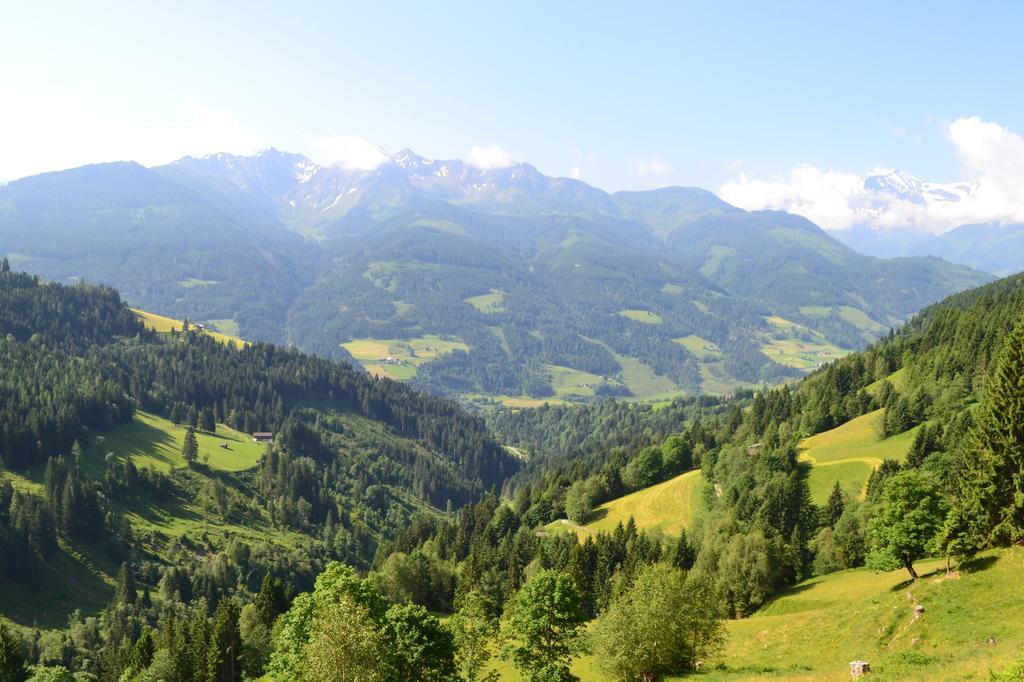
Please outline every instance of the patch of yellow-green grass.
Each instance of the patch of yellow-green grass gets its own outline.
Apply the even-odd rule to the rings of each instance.
[[[415,304],[399,300],[397,300],[392,302],[395,309],[395,314],[399,316],[403,315],[409,312],[415,308]]]
[[[702,497],[702,478],[699,471],[690,471],[658,484],[602,504],[595,510],[585,525],[578,525],[564,519],[547,525],[544,529],[549,532],[573,532],[582,537],[602,531],[611,533],[619,523],[626,524],[631,516],[639,528],[667,535],[678,535],[681,530],[691,526],[701,509]]]
[[[183,280],[178,281],[179,286],[187,289],[199,287],[203,287],[215,285],[221,282],[217,280],[206,280],[195,278],[188,278]]]
[[[794,328],[796,324],[788,320],[777,315],[765,316],[766,323],[767,322],[778,329],[787,330]]]
[[[865,388],[866,392],[874,396],[880,388],[883,381],[889,381],[890,383],[897,392],[901,392],[906,388],[907,378],[905,368],[901,368],[883,379],[874,382]]]
[[[710,310],[709,306],[703,302],[699,301],[690,301],[697,309],[703,313],[708,314]]]
[[[620,523],[626,523],[631,516],[639,527],[646,530],[659,530],[668,535],[678,535],[680,530],[691,526],[699,511],[702,498],[702,478],[699,470],[687,472],[666,481],[606,503],[597,508],[586,526],[592,530],[610,532]]]
[[[365,367],[376,376],[387,378],[400,381],[406,381],[411,379],[416,376],[417,368],[415,365],[373,365]]]
[[[617,315],[639,322],[649,324],[661,324],[663,321],[662,317],[658,314],[650,311],[638,309],[628,309],[619,311]]]
[[[886,330],[885,326],[870,318],[863,310],[847,306],[843,306],[839,308],[839,314],[841,318],[854,325],[859,330],[871,334],[876,334]]]
[[[359,338],[340,344],[357,360],[364,363],[377,363],[381,358],[392,357],[418,365],[432,360],[445,353],[455,350],[468,350],[468,346],[457,337],[443,338],[436,335],[426,335],[409,339],[385,339]]]
[[[504,445],[503,448],[515,457],[519,459],[524,461],[529,458],[528,452],[520,448],[508,445]]]
[[[454,350],[468,350],[468,346],[457,337],[443,338],[436,335],[426,335],[406,340],[392,339],[358,338],[341,344],[367,371],[375,376],[405,381],[414,377],[418,366]],[[385,362],[390,357],[391,361]]]
[[[826,342],[809,342],[794,338],[782,339],[769,338],[761,347],[761,351],[770,359],[780,364],[802,370],[809,370],[843,356],[851,352]]]
[[[699,268],[699,272],[704,276],[709,278],[715,276],[724,265],[728,257],[735,254],[735,249],[728,246],[715,244],[708,249],[708,257],[704,264]]]
[[[122,425],[106,433],[100,447],[104,452],[112,452],[120,459],[130,457],[137,467],[151,466],[157,470],[166,471],[173,467],[181,467],[187,465],[181,455],[186,429],[156,415],[139,411],[131,424]],[[206,462],[210,469],[229,471],[241,471],[256,465],[266,446],[253,441],[251,437],[219,423],[215,434],[196,431],[199,448],[199,462]],[[220,447],[226,443],[228,448]]]
[[[616,359],[622,369],[621,374],[623,381],[637,399],[644,399],[649,396],[679,392],[679,388],[669,377],[658,375],[647,365],[635,358],[616,354]]]
[[[219,332],[228,336],[238,338],[240,334],[238,322],[232,318],[225,318],[221,319],[214,319],[206,321],[207,326],[212,327],[214,331]]]
[[[494,313],[504,311],[504,292],[500,290],[492,288],[489,293],[479,295],[466,298],[464,301],[483,313]]]
[[[829,315],[832,311],[832,307],[822,306],[799,306],[799,312],[803,315],[816,317]]]
[[[958,680],[989,680],[989,670],[1002,670],[1024,651],[1024,603],[1017,585],[1024,566],[1024,548],[1015,548],[986,553],[952,577],[945,577],[943,560],[924,560],[915,565],[923,579],[911,584],[905,570],[878,573],[861,568],[813,578],[781,592],[776,599],[749,618],[727,621],[725,647],[720,655],[706,662],[702,673],[688,677],[666,676],[665,681],[698,679],[710,682],[766,679],[794,682],[849,681],[849,661],[869,660],[873,672],[865,679],[900,682],[922,680],[944,682]],[[596,656],[586,655],[573,660],[572,671],[583,682],[613,682],[599,667]],[[493,659],[490,665],[503,681],[514,682],[522,679],[509,662]],[[913,619],[914,605],[926,607],[921,617]]]
[[[884,459],[904,460],[911,446],[918,427],[889,438],[882,438],[882,424],[884,417],[884,409],[880,409],[856,418],[834,429],[804,439],[799,446],[799,459],[812,465],[809,474],[808,481],[815,503],[823,502],[837,479],[844,489],[861,492],[870,474]]]
[[[661,290],[663,293],[675,295],[682,294],[685,290],[685,288],[679,285],[674,284],[670,283],[665,283]]]
[[[828,500],[836,482],[840,484],[841,489],[847,494],[855,498],[860,497],[864,490],[864,485],[877,465],[873,460],[861,459],[849,459],[811,466],[808,478],[808,485],[812,500],[815,504],[822,505]]]
[[[783,592],[776,600],[750,618],[729,622],[725,652],[701,677],[710,680],[776,679],[781,680],[850,680],[849,661],[868,660],[872,667],[871,680],[989,680],[989,671],[1002,669],[1024,651],[1024,602],[1019,589],[1019,577],[1024,569],[1024,550],[1017,548],[987,553],[952,577],[945,577],[944,560],[927,560],[915,565],[923,579],[911,584],[905,570],[881,573],[857,569],[814,578]],[[921,618],[914,619],[914,606],[925,606]]]
[[[556,395],[561,396],[567,396],[571,395],[591,397],[595,394],[594,388],[605,380],[602,376],[563,366],[549,364],[546,367],[551,378]]]
[[[701,392],[713,395],[726,395],[732,393],[738,389],[751,388],[757,388],[756,384],[740,381],[731,376],[724,368],[724,362],[704,362],[699,365],[699,370],[701,377]]]
[[[561,404],[565,401],[546,399],[542,399],[527,397],[501,397],[501,404],[507,407],[514,408],[527,408],[525,409],[540,407],[546,404]]]
[[[689,335],[687,336],[674,339],[675,342],[681,345],[700,362],[720,360],[722,356],[720,350],[717,345],[697,335]]]
[[[182,321],[137,309],[131,309],[135,314],[143,323],[145,327],[154,331],[161,333],[168,333],[172,331],[181,331],[183,327]],[[209,335],[219,342],[227,345],[231,345],[241,348],[249,343],[238,338],[207,329],[202,332]]]

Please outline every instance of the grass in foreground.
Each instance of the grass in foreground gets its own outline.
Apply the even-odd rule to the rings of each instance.
[[[875,573],[866,569],[856,569],[809,580],[782,593],[775,601],[748,619],[729,623],[729,639],[718,669],[710,669],[705,679],[849,680],[848,661],[862,659],[871,662],[873,680],[943,680],[988,679],[988,670],[1002,668],[1024,649],[1024,599],[1018,587],[1018,577],[1024,569],[1024,549],[1016,548],[986,554],[953,576],[946,578],[943,560],[922,561],[917,567],[924,577],[915,584],[907,581],[906,571]],[[920,620],[912,617],[916,603],[926,608]]]
[[[988,680],[990,670],[1001,670],[1024,651],[1024,598],[1017,586],[1024,567],[1024,547],[987,553],[950,577],[945,576],[943,560],[928,560],[917,564],[923,579],[911,584],[904,570],[882,573],[856,569],[810,579],[782,592],[774,601],[748,619],[728,621],[726,644],[721,656],[708,662],[703,672],[687,678],[673,677],[669,680],[730,680],[849,681],[849,661],[861,659],[869,661],[873,672],[867,679],[882,681],[926,680],[931,681]],[[611,682],[591,655],[576,660],[572,671],[584,682]],[[501,680],[514,681],[522,679],[507,661],[491,661]],[[926,608],[919,620],[912,616],[917,603]]]

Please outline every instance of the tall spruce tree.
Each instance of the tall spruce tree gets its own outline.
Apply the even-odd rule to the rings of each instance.
[[[137,600],[137,589],[134,577],[131,568],[127,562],[123,562],[120,568],[117,576],[114,603],[134,604]]]
[[[845,500],[838,480],[836,481],[831,493],[826,503],[824,510],[824,522],[830,527],[834,527],[836,523],[841,517],[845,508]]]
[[[0,623],[0,682],[24,682],[28,677],[28,671],[22,646],[16,637],[4,625]]]
[[[193,428],[190,426],[187,430],[185,436],[182,451],[182,455],[184,459],[189,466],[193,466],[198,457],[198,442]]]
[[[209,644],[208,677],[212,682],[236,682],[242,679],[243,666],[241,661],[242,643],[239,625],[240,608],[233,598],[222,598],[218,603],[214,615]]]
[[[965,458],[966,472],[966,485],[961,486],[958,507],[981,509],[987,528],[987,541],[993,544],[1010,544],[1024,539],[1024,320],[1020,320],[1005,340],[993,371],[986,383],[984,400],[974,429],[973,452]]]

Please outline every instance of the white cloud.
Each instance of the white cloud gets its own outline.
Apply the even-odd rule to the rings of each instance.
[[[252,154],[265,146],[257,136],[241,127],[226,113],[213,110],[198,101],[186,101],[177,109],[166,114],[162,120],[140,120],[120,111],[107,112],[100,105],[72,91],[59,90],[0,88],[0,148],[0,180],[8,180],[48,171],[107,161],[133,160],[146,165],[164,164],[186,155],[197,156],[213,152]]]
[[[742,173],[722,186],[719,193],[726,201],[747,209],[781,209],[805,216],[825,228],[840,230],[864,224],[881,229],[907,228],[941,233],[963,224],[986,222],[1024,222],[1024,138],[995,123],[984,121],[977,117],[964,117],[951,123],[947,130],[948,137],[963,165],[964,179],[956,183],[934,184],[882,168],[875,168],[864,174],[822,169],[809,165],[798,166],[783,177],[765,180]],[[890,189],[864,185],[867,178],[883,175]]]
[[[860,220],[856,208],[866,193],[863,188],[864,179],[859,175],[834,171],[823,171],[809,165],[802,165],[793,170],[784,178],[772,180],[761,180],[742,173],[737,180],[730,181],[721,187],[719,194],[725,201],[749,210],[769,209],[789,211],[806,217],[818,224],[831,229],[846,229]]]
[[[482,170],[487,170],[507,167],[515,164],[516,160],[511,154],[497,145],[492,145],[487,147],[473,146],[469,152],[465,160],[471,165]]]
[[[637,162],[633,164],[633,169],[634,173],[641,176],[664,175],[670,174],[674,171],[673,167],[656,157],[649,160]]]
[[[332,165],[337,165],[350,170],[372,170],[377,168],[389,158],[383,149],[355,136],[332,135],[315,138],[311,143],[312,155],[316,157],[319,162]]]
[[[581,176],[582,172],[580,165],[575,165],[570,168],[569,173],[569,177],[573,179],[579,180]]]

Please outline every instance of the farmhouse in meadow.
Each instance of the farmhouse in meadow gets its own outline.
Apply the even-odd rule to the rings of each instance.
[[[254,432],[252,435],[253,440],[257,442],[272,443],[274,435],[273,432]]]

